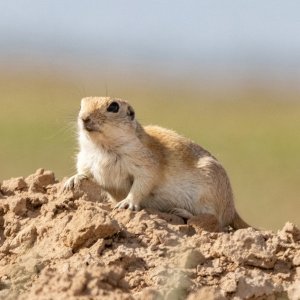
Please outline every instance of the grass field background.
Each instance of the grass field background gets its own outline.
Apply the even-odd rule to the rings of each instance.
[[[182,83],[174,81],[163,81],[145,76],[131,77],[112,76],[109,80],[100,77],[87,80],[66,74],[28,72],[24,73],[1,73],[0,78],[0,181],[11,177],[26,176],[41,167],[53,170],[58,178],[72,175],[75,171],[74,156],[76,149],[76,116],[79,109],[79,102],[82,97],[94,95],[105,95],[121,97],[129,100],[135,108],[137,117],[142,124],[156,124],[173,129],[197,142],[216,156],[223,164],[229,173],[235,193],[237,207],[244,219],[255,226],[271,229],[278,229],[288,220],[300,225],[300,107],[299,94],[296,90],[278,88],[270,86],[266,87],[246,84],[238,87],[214,86],[199,86],[193,83]]]

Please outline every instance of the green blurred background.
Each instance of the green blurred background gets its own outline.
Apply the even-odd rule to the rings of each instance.
[[[175,26],[181,13],[179,1],[175,1],[174,7],[164,6],[160,10],[169,12],[167,26],[163,15],[156,15],[158,7],[149,7],[144,11],[135,0],[132,7],[122,6],[121,2],[113,1],[115,6],[106,7],[105,27],[98,17],[85,28],[82,23],[68,27],[69,22],[79,19],[82,8],[78,1],[74,1],[66,19],[57,0],[43,5],[34,0],[29,8],[21,5],[15,0],[1,11],[0,32],[5,39],[0,56],[0,181],[11,177],[26,176],[41,167],[53,170],[59,179],[72,175],[75,171],[76,135],[76,118],[81,97],[97,95],[126,98],[134,105],[138,119],[143,124],[157,124],[174,130],[192,139],[214,154],[223,164],[229,173],[235,193],[237,207],[244,219],[257,227],[279,230],[287,220],[300,225],[299,181],[300,177],[300,113],[299,64],[298,45],[295,41],[286,48],[282,43],[285,33],[264,32],[269,40],[263,42],[264,35],[258,37],[255,50],[245,43],[257,26],[248,11],[241,6],[239,11],[249,17],[249,24],[242,19],[233,21],[242,25],[238,28],[231,24],[235,9],[222,12],[218,6],[201,7],[195,2],[186,12],[187,20],[194,17],[193,22],[181,20],[181,27]],[[203,15],[217,11],[222,21],[214,22],[215,29],[205,33],[198,32],[201,25],[210,25],[210,18],[200,21],[196,8],[201,8]],[[84,8],[85,18],[102,15],[104,2],[93,2],[92,8]],[[272,27],[278,13],[284,8],[280,7],[260,23],[261,28]],[[150,14],[159,23],[154,26],[149,20],[138,19],[138,25],[125,20]],[[281,52],[267,52],[270,39],[283,47]],[[224,42],[221,37],[224,24],[228,25],[228,40]],[[209,44],[210,39],[217,41],[221,51],[210,52],[215,43]],[[293,19],[291,15],[279,25],[288,23],[292,29]],[[177,41],[188,43],[184,49],[173,45]],[[129,27],[125,30],[115,25],[123,22]],[[260,1],[254,1],[254,8],[258,9]],[[81,34],[76,31],[79,25],[83,27]],[[238,36],[247,35],[245,40],[240,41]],[[110,19],[115,13],[120,18]],[[89,39],[82,38],[93,32]],[[144,44],[138,49],[142,37]],[[136,30],[136,26],[142,27],[141,31]],[[102,43],[94,37],[102,38]],[[163,39],[164,35],[172,41]],[[169,42],[174,47],[168,48]],[[255,9],[251,12],[257,16]]]

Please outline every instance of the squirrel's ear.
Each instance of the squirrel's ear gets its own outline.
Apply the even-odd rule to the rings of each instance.
[[[134,120],[135,116],[135,113],[132,107],[130,106],[128,106],[127,114],[131,120]]]

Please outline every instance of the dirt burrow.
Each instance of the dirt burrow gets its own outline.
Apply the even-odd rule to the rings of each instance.
[[[269,231],[257,231],[251,228],[229,232],[211,232],[200,222],[192,222],[188,224],[182,219],[174,215],[151,211],[132,212],[125,210],[113,210],[114,205],[94,182],[84,181],[77,190],[61,194],[62,183],[56,180],[53,172],[40,169],[26,178],[21,177],[3,181],[0,187],[0,299],[186,299],[275,299],[279,297],[293,299],[300,299],[300,230],[291,223],[286,223],[282,229],[276,233]]]

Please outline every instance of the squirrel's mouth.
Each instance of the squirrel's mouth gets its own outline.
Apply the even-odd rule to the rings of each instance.
[[[89,132],[92,132],[97,131],[92,128],[85,126],[84,129]]]
[[[89,132],[97,132],[99,131],[97,127],[94,123],[90,118],[85,118],[87,119],[82,119],[82,125],[83,129]]]
[[[99,132],[99,130],[97,129],[92,125],[83,124],[85,125],[83,126],[86,131],[91,132]]]

